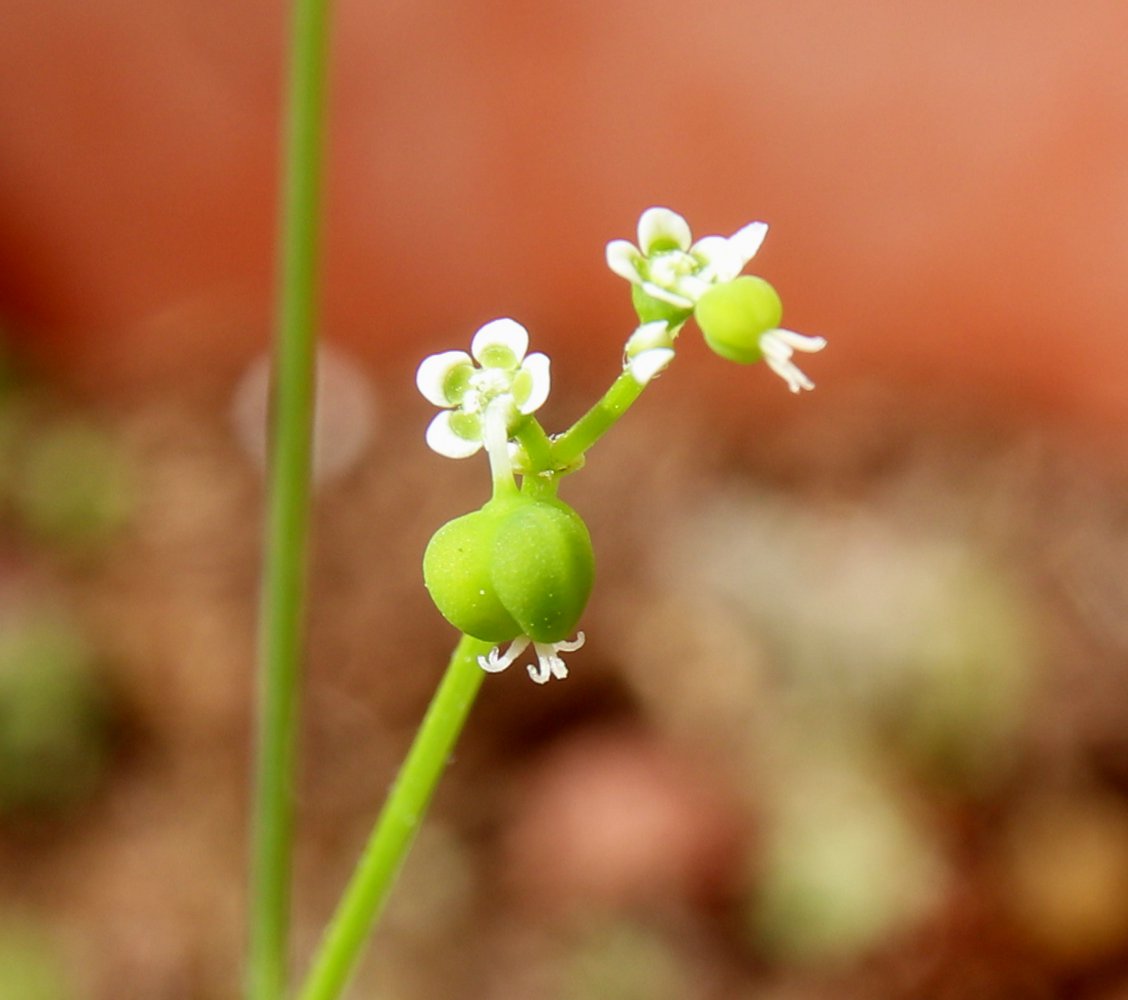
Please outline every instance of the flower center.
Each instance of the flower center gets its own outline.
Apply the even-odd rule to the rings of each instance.
[[[649,262],[649,276],[651,281],[660,286],[671,289],[675,289],[682,278],[695,274],[700,268],[700,262],[689,253],[681,250],[673,250],[654,256]]]
[[[462,398],[461,407],[467,413],[482,413],[490,402],[504,395],[512,393],[515,373],[497,368],[484,368],[475,372],[469,379],[469,386]]]

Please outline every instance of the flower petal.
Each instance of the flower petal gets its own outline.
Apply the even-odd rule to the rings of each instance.
[[[642,290],[651,297],[681,309],[691,310],[694,306],[694,300],[678,294],[650,281],[645,281],[641,283]]]
[[[542,353],[536,352],[526,357],[514,381],[513,394],[519,412],[523,414],[533,413],[543,405],[549,394],[551,382],[550,373],[550,358]]]
[[[638,326],[628,339],[625,346],[625,354],[629,360],[646,351],[656,348],[671,348],[675,335],[665,320],[656,320]]]
[[[768,231],[768,224],[761,222],[753,222],[740,229],[728,241],[742,259],[741,270],[757,253],[765,239]]]
[[[625,240],[619,239],[608,243],[606,249],[606,260],[609,268],[616,274],[634,283],[640,282],[639,263],[644,259],[638,249]]]
[[[424,359],[417,370],[416,379],[417,386],[422,395],[434,405],[443,408],[457,406],[461,397],[458,378],[452,378],[461,367],[466,366],[472,370],[472,362],[470,356],[462,351],[452,350],[429,356]]]
[[[426,431],[426,443],[434,451],[443,456],[456,459],[469,457],[481,450],[482,444],[480,440],[471,440],[455,432],[451,424],[451,419],[455,414],[448,410],[444,410],[433,419]]]
[[[667,208],[661,207],[652,207],[643,212],[638,225],[639,248],[644,255],[648,256],[656,250],[680,249],[684,251],[689,249],[692,237],[689,225],[681,215]]]
[[[514,369],[518,367],[528,348],[529,337],[527,330],[513,319],[501,318],[486,323],[475,334],[471,343],[471,354],[484,367]]]
[[[708,284],[730,281],[739,275],[747,261],[729,239],[718,236],[709,236],[703,238],[693,245],[690,253],[701,262],[702,266],[697,276]]]
[[[675,350],[668,348],[652,348],[639,354],[628,363],[628,370],[637,383],[641,386],[646,386],[653,377],[666,368],[675,356]]]

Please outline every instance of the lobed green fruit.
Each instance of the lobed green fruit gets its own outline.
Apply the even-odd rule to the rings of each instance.
[[[440,528],[428,545],[423,560],[424,582],[439,612],[458,630],[484,641],[502,643],[523,635],[545,644],[560,641],[572,634],[589,597],[594,577],[594,555],[586,525],[575,511],[558,499],[535,499],[520,495],[491,500],[481,510],[459,517]]]
[[[769,330],[778,328],[782,317],[782,305],[779,295],[767,281],[755,276],[741,276],[729,282],[712,287],[701,296],[695,308],[695,318],[709,347],[720,356],[738,363],[749,364],[758,361],[762,356],[759,342],[762,334]]]

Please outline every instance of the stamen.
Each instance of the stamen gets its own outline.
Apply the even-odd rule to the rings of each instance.
[[[485,671],[489,673],[498,673],[503,671],[513,664],[524,652],[530,644],[530,640],[524,636],[520,636],[512,641],[505,654],[500,654],[500,647],[494,647],[488,655],[478,656],[478,665]]]
[[[583,632],[578,632],[575,640],[552,643],[533,643],[538,662],[536,666],[531,664],[527,667],[530,678],[536,683],[545,684],[551,677],[562,680],[568,677],[568,669],[559,653],[576,651],[584,645],[585,637]]]
[[[816,385],[791,360],[794,349],[811,353],[821,350],[827,343],[822,337],[809,337],[782,329],[774,329],[765,332],[760,338],[760,348],[769,367],[787,382],[791,392],[798,393],[803,389],[812,390]]]

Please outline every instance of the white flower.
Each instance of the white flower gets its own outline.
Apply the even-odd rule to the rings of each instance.
[[[625,367],[640,386],[645,386],[656,375],[665,369],[675,356],[673,346],[675,335],[665,320],[658,320],[640,325],[627,341],[625,349]]]
[[[502,318],[487,323],[473,336],[470,355],[456,349],[427,357],[418,368],[416,379],[419,390],[426,399],[443,410],[430,424],[426,433],[427,444],[438,453],[451,458],[469,457],[480,450],[487,435],[487,408],[509,431],[519,416],[532,413],[546,401],[550,386],[549,358],[540,352],[526,356],[529,338],[525,328],[512,319]]]
[[[752,222],[730,237],[708,236],[693,243],[690,228],[683,217],[667,208],[655,207],[644,211],[638,223],[638,248],[625,240],[613,240],[606,247],[607,262],[612,271],[636,285],[650,297],[679,309],[691,310],[704,292],[714,284],[731,280],[739,275],[761,246],[769,227],[763,222]]]
[[[765,361],[774,372],[786,381],[791,392],[798,393],[803,389],[814,390],[815,384],[791,361],[792,355],[795,350],[811,353],[822,350],[827,342],[823,337],[802,335],[786,329],[776,328],[767,331],[760,336],[759,345]]]
[[[560,652],[574,652],[583,646],[585,639],[584,633],[580,631],[574,641],[563,641],[552,643],[535,642],[526,636],[522,636],[512,641],[505,654],[500,654],[500,647],[496,647],[486,656],[480,656],[478,660],[479,666],[487,672],[494,673],[503,671],[515,662],[532,643],[537,657],[537,665],[528,664],[527,670],[531,679],[536,683],[545,684],[550,678],[563,679],[568,676],[568,671]]]

